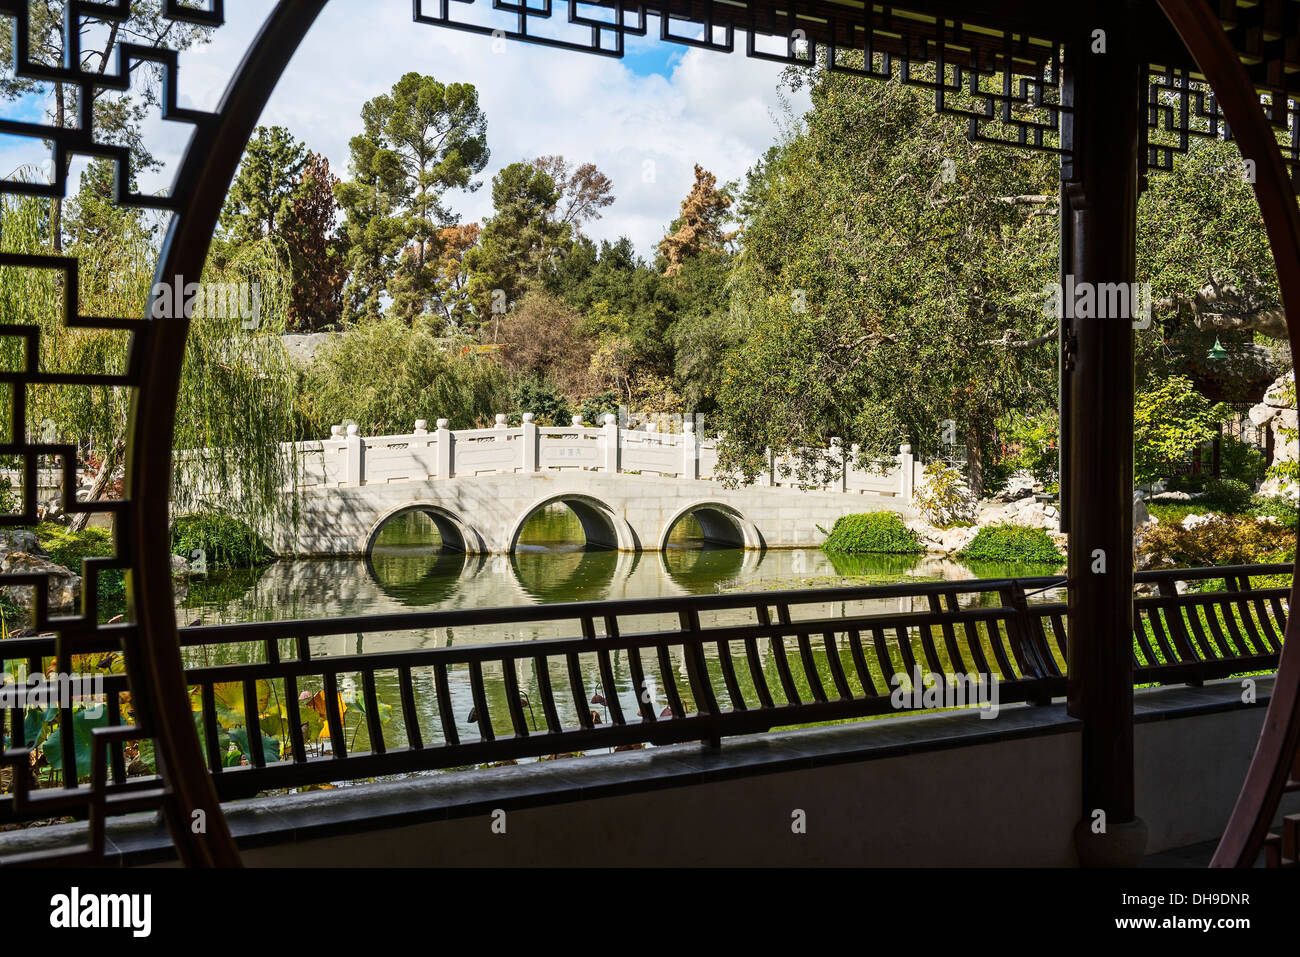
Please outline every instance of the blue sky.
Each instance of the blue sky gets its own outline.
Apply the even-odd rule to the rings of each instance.
[[[556,152],[575,162],[593,162],[614,181],[615,203],[586,231],[598,240],[630,235],[641,253],[648,257],[691,186],[695,162],[725,181],[740,178],[778,135],[782,108],[778,93],[779,65],[660,41],[657,21],[650,19],[646,38],[628,37],[623,60],[507,41],[411,22],[410,0],[331,0],[291,63],[260,121],[286,126],[313,149],[326,154],[337,176],[347,176],[348,140],[360,130],[360,106],[410,70],[476,85],[487,120],[491,160],[477,192],[449,196],[450,204],[468,222],[490,214],[490,178],[502,165]],[[267,0],[227,0],[227,22],[211,43],[182,55],[179,90],[183,105],[212,109],[271,5]],[[190,127],[151,119],[145,126],[151,150],[169,164],[161,174],[142,177],[141,188],[155,190],[168,187]],[[46,159],[40,145],[0,137],[0,162],[4,175],[21,163]],[[514,20],[479,3],[474,6],[487,25],[512,28]],[[41,103],[6,104],[7,115],[35,120]],[[806,108],[805,94],[792,98],[796,111]],[[554,31],[581,29],[554,23]],[[737,50],[743,50],[744,36],[736,35]]]

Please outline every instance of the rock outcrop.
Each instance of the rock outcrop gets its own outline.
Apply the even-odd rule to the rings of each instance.
[[[1296,397],[1293,372],[1287,372],[1276,380],[1266,392],[1262,402],[1251,409],[1248,415],[1252,424],[1261,429],[1269,429],[1273,432],[1274,448],[1274,464],[1300,462],[1300,441]],[[1272,476],[1265,481],[1260,489],[1260,495],[1271,496],[1289,495],[1293,497],[1300,493],[1300,487],[1284,478]]]
[[[3,555],[0,561],[0,575],[38,575],[47,577],[49,606],[51,610],[63,611],[75,608],[80,598],[81,586],[81,577],[68,569],[53,563],[46,556],[17,551],[12,551]],[[12,603],[30,609],[32,598],[32,586],[10,585],[0,590]]]

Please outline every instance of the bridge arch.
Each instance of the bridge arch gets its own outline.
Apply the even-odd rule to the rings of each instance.
[[[700,525],[706,544],[721,547],[752,549],[762,549],[766,547],[761,533],[755,524],[734,507],[714,500],[702,500],[685,506],[674,513],[661,529],[657,548],[661,552],[667,548],[669,536],[677,524],[689,515],[694,517]]]
[[[575,514],[582,528],[589,549],[636,551],[640,548],[640,539],[627,521],[610,506],[601,500],[589,495],[568,492],[550,495],[535,502],[525,509],[512,525],[503,543],[505,552],[515,553],[519,538],[528,521],[539,511],[552,504],[564,504]]]
[[[414,501],[395,506],[380,514],[372,524],[366,536],[363,553],[369,556],[382,529],[392,520],[400,515],[415,512],[423,514],[430,519],[438,530],[444,550],[474,554],[484,553],[489,550],[485,541],[475,528],[455,513],[436,503],[425,501]]]

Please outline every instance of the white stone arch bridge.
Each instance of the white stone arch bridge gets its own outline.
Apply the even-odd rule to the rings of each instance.
[[[369,437],[335,426],[330,440],[297,444],[299,517],[296,529],[277,529],[272,546],[280,553],[307,556],[366,555],[385,524],[402,513],[421,511],[435,523],[445,548],[472,553],[511,553],[528,518],[557,501],[573,510],[591,547],[634,551],[663,549],[674,526],[689,514],[696,518],[708,544],[755,549],[818,545],[838,517],[855,512],[893,510],[907,515],[920,468],[906,445],[886,474],[853,468],[847,455],[827,486],[804,488],[786,471],[791,462],[769,455],[767,471],[753,484],[730,489],[718,478],[716,448],[698,440],[689,421],[681,434],[622,429],[610,415],[603,426],[539,427],[527,413],[520,427],[508,427],[502,414],[494,428],[452,431],[442,419],[433,431],[420,419],[411,434]]]

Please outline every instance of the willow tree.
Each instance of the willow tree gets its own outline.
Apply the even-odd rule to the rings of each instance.
[[[192,465],[174,485],[173,500],[177,511],[216,506],[260,528],[284,519],[282,487],[291,467],[279,443],[293,439],[294,378],[278,333],[283,331],[289,292],[289,276],[283,255],[273,240],[262,240],[229,252],[219,266],[210,264],[203,277],[204,284],[257,283],[259,310],[254,322],[244,315],[208,315],[202,298],[190,326],[174,438],[178,450],[205,449],[203,456],[180,456]],[[98,470],[90,499],[107,494],[124,453],[131,394],[125,386],[31,385],[25,422],[13,423],[11,402],[0,404],[0,425],[8,436],[23,434],[33,441],[75,444],[83,462]],[[39,330],[42,371],[120,376],[127,369],[128,335],[123,331],[65,327],[63,276],[58,270],[0,267],[0,307],[7,322],[34,325]],[[66,250],[80,260],[79,312],[88,317],[143,317],[153,286],[153,270],[158,254],[156,225],[123,215],[116,228],[95,239],[78,240]],[[51,207],[47,199],[8,195],[0,197],[0,250],[13,253],[46,254],[53,252]],[[23,343],[16,337],[0,337],[0,359],[10,371],[24,369]]]

